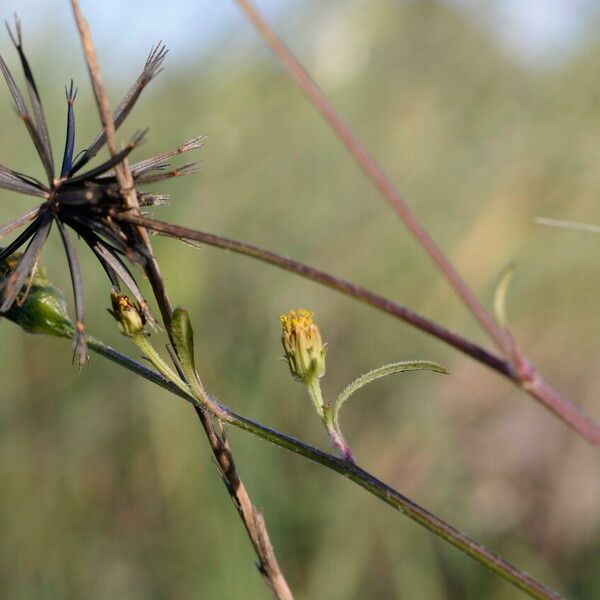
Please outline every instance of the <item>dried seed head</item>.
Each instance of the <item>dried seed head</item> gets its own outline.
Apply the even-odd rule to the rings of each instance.
[[[75,304],[74,334],[76,363],[81,367],[87,359],[84,325],[84,300],[81,268],[68,229],[73,230],[93,251],[116,289],[123,283],[150,324],[155,322],[126,261],[133,262],[147,268],[149,258],[147,249],[131,225],[120,222],[112,216],[124,209],[122,192],[114,170],[143,140],[145,131],[134,135],[129,144],[119,152],[92,168],[85,168],[106,144],[106,136],[103,130],[82,152],[76,152],[76,128],[75,109],[77,90],[73,82],[65,89],[67,110],[65,144],[60,171],[56,171],[44,111],[30,65],[24,53],[20,23],[16,20],[14,30],[8,32],[20,58],[32,110],[28,109],[27,102],[5,61],[0,54],[0,74],[5,80],[18,112],[27,128],[46,172],[47,184],[29,176],[0,165],[0,188],[21,193],[43,199],[40,206],[5,224],[0,224],[0,238],[26,226],[5,248],[0,247],[0,264],[26,245],[25,250],[0,280],[0,319],[28,294],[21,289],[29,289],[40,254],[52,227],[56,224],[62,239],[71,276]],[[134,186],[194,172],[198,164],[192,163],[171,169],[169,159],[202,147],[203,138],[196,137],[173,149],[133,164],[132,173]],[[140,75],[112,114],[116,130],[131,111],[145,87],[160,71],[167,52],[165,46],[160,43],[153,47]],[[169,197],[136,190],[141,206],[158,206]],[[125,335],[132,335],[136,327],[143,329],[143,324],[135,324],[130,317],[120,322]]]

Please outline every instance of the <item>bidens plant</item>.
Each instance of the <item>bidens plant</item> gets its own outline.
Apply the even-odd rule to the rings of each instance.
[[[528,376],[536,371],[515,371],[513,361],[493,353],[401,305],[354,284],[256,246],[141,216],[138,207],[161,204],[166,197],[135,191],[135,186],[195,171],[195,163],[170,171],[167,162],[173,156],[199,147],[202,139],[196,138],[175,149],[129,166],[126,159],[144,136],[137,133],[123,150],[117,152],[113,132],[123,121],[146,85],[159,71],[166,52],[161,45],[154,47],[140,76],[112,115],[101,81],[91,37],[76,0],[71,1],[104,130],[82,153],[75,154],[75,90],[72,83],[66,92],[67,106],[66,140],[60,172],[55,173],[51,145],[39,94],[23,50],[19,22],[11,36],[23,66],[32,113],[1,56],[0,66],[19,113],[26,126],[47,174],[47,183],[0,166],[0,187],[42,199],[42,203],[0,227],[0,237],[27,226],[0,254],[0,316],[5,315],[30,332],[56,335],[75,339],[75,355],[80,366],[87,360],[87,347],[192,403],[203,427],[225,485],[257,555],[259,570],[276,598],[290,600],[293,596],[276,560],[263,517],[252,502],[240,478],[223,427],[231,424],[341,474],[535,598],[559,598],[554,592],[358,466],[340,428],[339,413],[342,405],[359,389],[381,377],[401,371],[427,369],[444,373],[443,367],[428,361],[408,361],[384,365],[356,378],[332,401],[323,396],[320,382],[326,371],[326,345],[310,311],[292,311],[281,318],[284,354],[293,377],[307,388],[316,410],[340,458],[238,414],[209,394],[196,368],[191,320],[186,310],[172,308],[147,235],[149,230],[183,240],[215,245],[273,264],[339,291],[426,331],[515,381],[534,396],[552,398],[553,388],[535,388],[542,380]],[[68,229],[79,235],[94,252],[113,284],[110,311],[123,335],[134,343],[153,368],[144,365],[84,333],[81,275]],[[69,321],[63,294],[51,284],[37,265],[42,247],[56,221],[69,263],[75,300],[76,323]],[[141,265],[150,282],[168,338],[167,348],[171,361],[166,361],[155,347],[145,326],[153,316],[124,260]],[[407,210],[403,214],[421,244],[429,248],[446,274],[454,272]],[[600,428],[580,417],[567,421],[600,445]],[[104,145],[108,146],[111,158],[85,171],[81,171]],[[501,348],[511,339],[494,322],[491,332]],[[356,156],[369,173],[375,169],[364,152]],[[573,411],[565,401],[554,405],[573,417]],[[474,301],[468,300],[476,315],[486,317]],[[354,149],[359,147],[348,130],[346,139]],[[131,299],[119,288],[122,283],[131,293]],[[526,388],[519,373],[528,373]],[[464,289],[457,283],[459,295],[465,296]]]

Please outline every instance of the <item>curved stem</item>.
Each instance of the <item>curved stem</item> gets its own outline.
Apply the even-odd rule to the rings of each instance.
[[[374,307],[417,328],[443,341],[469,356],[508,377],[514,380],[514,371],[508,361],[445,327],[394,301],[374,293],[363,287],[290,258],[285,257],[254,245],[210,233],[152,219],[128,212],[114,212],[114,218],[129,222],[170,237],[198,242],[241,254],[278,267],[321,284]]]
[[[506,377],[531,396],[595,447],[600,449],[600,426],[580,409],[566,398],[541,376],[534,367],[523,355],[515,343],[513,353],[515,366],[509,361],[490,352],[481,346],[426,318],[399,303],[378,295],[360,286],[297,261],[247,243],[220,236],[138,216],[127,211],[113,214],[116,218],[140,225],[148,229],[174,238],[196,241],[245,255],[294,273],[326,286],[374,307],[419,329],[439,339]]]
[[[473,559],[497,574],[534,598],[546,600],[559,600],[560,596],[499,556],[491,552],[419,505],[356,465],[322,451],[297,439],[253,421],[236,413],[207,396],[200,402],[192,396],[186,393],[154,371],[121,354],[112,348],[93,338],[88,338],[89,348],[176,395],[181,397],[203,410],[207,410],[220,420],[253,434],[269,442],[306,458],[342,475],[457,548]]]
[[[494,342],[507,356],[510,351],[510,341],[505,334],[475,295],[440,248],[417,219],[404,199],[395,188],[392,182],[343,120],[328,99],[308,73],[260,14],[249,0],[235,0],[266,43],[280,60],[285,68],[309,99],[313,106],[321,115],[350,153],[364,173],[400,217],[406,227],[418,243],[426,252],[455,292]]]

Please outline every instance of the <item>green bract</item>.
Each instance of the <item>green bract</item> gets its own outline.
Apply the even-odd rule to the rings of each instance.
[[[74,326],[68,316],[66,301],[63,293],[50,282],[46,277],[43,269],[39,268],[30,277],[30,281],[26,284],[15,302],[7,312],[6,317],[18,325],[28,333],[58,336],[59,337],[72,338],[74,334]],[[7,276],[19,257],[14,255],[0,263],[0,274],[3,278]]]

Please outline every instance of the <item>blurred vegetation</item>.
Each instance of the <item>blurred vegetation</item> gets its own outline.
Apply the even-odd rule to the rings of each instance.
[[[599,420],[597,375],[600,371],[599,237],[535,226],[535,215],[599,222],[600,48],[593,39],[576,58],[547,71],[527,70],[502,53],[473,19],[441,2],[336,2],[291,15],[282,30],[352,127],[388,171],[420,218],[488,305],[496,276],[509,260],[519,263],[508,307],[514,331],[545,375]],[[198,249],[158,238],[155,245],[173,301],[190,309],[197,336],[199,370],[208,387],[237,411],[326,448],[326,438],[308,400],[280,360],[278,315],[300,305],[313,310],[329,347],[325,394],[333,394],[357,374],[386,362],[415,358],[436,360],[451,370],[450,378],[417,372],[386,379],[362,391],[344,411],[345,434],[363,466],[568,597],[600,597],[600,486],[598,453],[511,385],[437,341],[339,295],[272,268],[213,249]],[[15,599],[267,598],[244,532],[220,482],[191,407],[97,357],[78,376],[66,341],[28,336],[4,320],[0,324],[0,597]],[[156,217],[256,243],[359,282],[483,342],[475,324],[328,130],[259,43],[227,39],[199,62],[187,56],[185,68],[170,67],[150,86],[119,138],[149,124],[150,140],[136,155],[143,158],[203,132],[208,135],[202,174],[156,187],[173,195],[170,207],[155,210]],[[496,599],[517,597],[514,589],[341,478],[233,430],[229,436],[250,493],[264,511],[282,566],[299,598],[336,600],[357,598]],[[37,73],[57,153],[63,142],[64,113],[63,82],[74,73],[80,84],[77,110],[79,148],[99,128],[84,69],[68,50],[68,63],[44,67],[44,47],[29,40],[30,59]],[[88,330],[128,353],[136,353],[118,334],[108,314],[109,285],[96,262],[80,244],[85,276]],[[41,171],[3,85],[0,163],[33,174]],[[68,291],[70,281],[56,231],[42,257],[50,277]],[[33,201],[3,191],[0,219],[18,214]],[[2,51],[16,65],[5,38]]]

